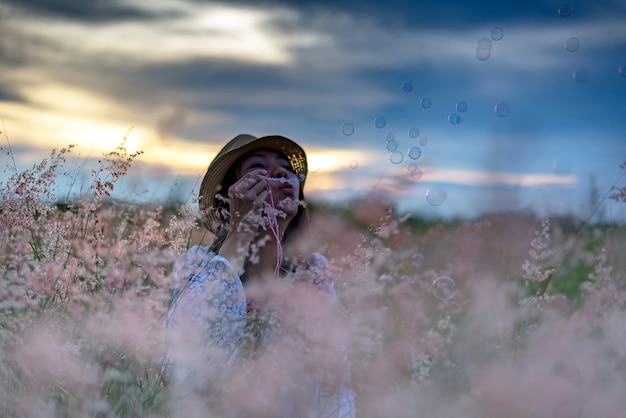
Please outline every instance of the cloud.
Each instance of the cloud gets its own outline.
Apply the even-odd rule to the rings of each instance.
[[[46,15],[25,12],[19,19],[10,19],[4,22],[7,30],[35,45],[40,41],[42,46],[53,46],[55,51],[70,53],[76,57],[98,59],[94,62],[105,62],[113,60],[117,62],[163,63],[197,59],[210,59],[231,60],[262,64],[287,65],[292,59],[289,49],[303,44],[316,43],[313,34],[285,37],[270,30],[276,20],[288,18],[291,12],[287,10],[254,8],[242,9],[213,4],[192,7],[188,2],[150,2],[148,7],[143,3],[128,1],[138,13],[115,20],[108,20],[95,23],[78,19],[69,19],[72,14],[53,19]],[[144,16],[163,15],[158,22],[145,22]]]
[[[459,3],[454,10],[365,5],[337,6],[328,1],[302,4],[295,2],[204,2],[185,0],[116,0],[91,4],[65,0],[7,1],[0,8],[5,36],[1,38],[0,114],[12,136],[24,144],[49,149],[50,145],[76,143],[94,152],[109,151],[131,127],[129,148],[143,149],[145,164],[172,165],[174,170],[186,174],[201,172],[225,140],[243,131],[255,134],[278,132],[297,138],[309,152],[312,173],[309,185],[315,190],[330,191],[334,187],[387,187],[401,194],[415,185],[404,168],[396,174],[388,167],[388,154],[381,149],[380,136],[386,133],[371,127],[374,116],[389,115],[389,131],[417,125],[431,141],[420,160],[425,170],[422,180],[471,186],[492,185],[535,187],[542,184],[560,186],[576,180],[538,173],[551,164],[552,154],[566,153],[589,132],[599,129],[579,122],[595,99],[581,98],[596,82],[609,83],[595,69],[609,67],[616,80],[615,51],[626,45],[625,19],[618,14],[590,14],[567,20],[556,16],[544,17],[545,5],[532,3],[539,19],[529,19],[530,12],[499,15],[485,4],[469,6]],[[476,44],[496,24],[504,29],[504,39],[492,42],[491,58],[483,63],[475,58]],[[464,125],[452,129],[446,121],[446,109],[461,98],[471,103]],[[512,98],[513,114],[507,121],[494,118],[493,104],[503,98]],[[582,63],[590,69],[589,85],[574,85],[570,72]],[[581,48],[575,53],[565,52],[564,41],[573,36],[580,38]],[[349,120],[358,128],[352,137],[341,136],[340,125]],[[428,112],[418,108],[419,97],[432,96],[434,105]],[[405,95],[399,87],[404,80],[414,81],[415,93]],[[611,120],[612,107],[598,116]],[[617,135],[605,135],[607,142],[618,143]],[[359,161],[358,170],[347,167],[352,159]],[[576,104],[578,113],[560,111]],[[580,133],[567,139],[564,131]],[[608,89],[619,104],[616,89]]]

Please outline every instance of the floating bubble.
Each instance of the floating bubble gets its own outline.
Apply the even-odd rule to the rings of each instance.
[[[397,141],[393,140],[391,140],[386,142],[386,149],[389,151],[394,151],[398,148],[398,144]]]
[[[427,109],[431,108],[432,104],[432,100],[428,97],[425,97],[421,99],[420,104],[422,108]]]
[[[500,41],[504,36],[504,32],[502,27],[496,26],[491,29],[490,34],[491,39],[495,41]]]
[[[349,167],[352,169],[357,169],[359,166],[359,162],[356,160],[351,160],[349,164]]]
[[[435,206],[439,206],[443,204],[446,198],[446,192],[440,187],[432,187],[425,192],[426,199],[430,205]]]
[[[351,123],[347,122],[349,123],[344,123],[341,128],[342,133],[346,136],[350,136],[354,134],[355,130],[355,126]]]
[[[419,180],[421,179],[423,174],[422,170],[418,167],[417,167],[410,172],[410,175],[411,179],[415,180]]]
[[[419,128],[413,127],[409,129],[408,133],[409,137],[413,138],[417,138],[419,136],[420,132]]]
[[[385,117],[381,116],[380,116],[376,118],[374,122],[375,127],[380,129],[384,128],[387,124],[387,121]]]
[[[553,164],[553,170],[556,175],[563,176],[567,176],[571,174],[572,172],[572,163],[567,160],[563,159],[558,161]]]
[[[481,48],[477,48],[476,53],[476,58],[480,61],[485,61],[489,59],[491,55],[491,49]]]
[[[477,45],[477,49],[482,49],[491,50],[492,48],[492,43],[490,39],[486,38],[483,38],[479,40]]]
[[[422,153],[420,148],[416,146],[412,146],[407,152],[407,155],[410,159],[414,160],[419,159]]]
[[[423,265],[424,261],[424,257],[421,253],[417,253],[412,256],[411,262],[416,268],[420,268]]]
[[[448,276],[440,276],[433,281],[433,293],[437,299],[445,301],[451,299],[455,295],[456,291],[456,284],[452,278]]]
[[[389,158],[393,164],[398,164],[402,163],[404,157],[402,152],[398,151],[392,151]]]
[[[564,45],[566,50],[570,52],[575,52],[579,50],[580,46],[580,42],[576,37],[572,37],[566,40]]]
[[[395,134],[394,134],[390,132],[388,133],[387,133],[385,138],[387,142],[388,141],[392,141],[395,140]]]
[[[363,187],[359,187],[356,192],[357,196],[360,197],[365,197],[369,195],[370,194],[370,190],[367,188]]]
[[[623,77],[626,78],[626,64],[618,67],[618,74]]]
[[[418,167],[416,163],[415,163],[412,162],[407,165],[407,170],[411,173],[415,171]]]
[[[476,58],[481,61],[485,61],[489,59],[491,54],[492,44],[491,40],[487,38],[483,38],[478,41],[476,52]]]
[[[410,93],[414,90],[414,86],[412,82],[408,81],[405,81],[402,85],[402,91],[405,93]]]
[[[509,102],[505,101],[501,101],[494,106],[494,111],[496,115],[502,118],[505,118],[510,116],[511,112],[511,106]]]
[[[468,106],[467,102],[463,101],[461,101],[456,104],[456,110],[459,112],[463,113],[467,111],[468,110]]]
[[[426,146],[428,142],[428,139],[425,137],[421,137],[419,140],[420,147],[421,146]]]
[[[588,73],[586,69],[582,68],[581,68],[572,73],[572,77],[574,81],[580,84],[586,83],[588,80]]]
[[[448,122],[453,125],[457,125],[463,122],[463,117],[459,114],[455,112],[452,112],[448,117]]]
[[[566,4],[563,4],[558,10],[558,14],[562,17],[569,17],[571,14],[572,13],[572,9],[570,5]]]

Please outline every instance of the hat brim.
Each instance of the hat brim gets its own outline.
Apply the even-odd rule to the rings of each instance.
[[[285,156],[289,162],[293,170],[300,179],[300,195],[302,192],[308,171],[306,155],[303,149],[291,139],[278,135],[266,136],[258,138],[248,135],[239,135],[224,146],[210,164],[202,181],[199,193],[199,208],[203,214],[203,222],[210,231],[215,233],[218,226],[216,209],[220,206],[220,200],[215,196],[222,190],[224,180],[231,167],[244,155],[256,149],[266,148],[275,150]]]

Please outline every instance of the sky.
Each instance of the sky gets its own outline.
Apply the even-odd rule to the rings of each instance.
[[[1,181],[17,170],[26,170],[56,149],[76,143],[71,155],[87,170],[81,181],[88,183],[88,167],[125,140],[129,152],[143,150],[114,196],[137,201],[181,200],[194,204],[203,172],[223,144],[240,133],[289,136],[306,148],[309,162],[306,190],[307,199],[343,204],[376,192],[385,196],[399,209],[424,216],[469,218],[504,210],[532,210],[540,216],[567,212],[588,220],[600,196],[597,214],[607,220],[626,220],[626,205],[603,199],[612,186],[625,187],[626,177],[620,166],[626,159],[626,0],[402,1],[309,1],[97,0],[1,0],[0,7],[0,115],[3,153]]]

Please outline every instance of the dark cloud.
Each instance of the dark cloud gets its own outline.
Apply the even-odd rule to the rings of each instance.
[[[84,0],[4,0],[5,5],[17,13],[25,13],[69,20],[83,21],[100,23],[129,20],[152,21],[167,18],[177,14],[173,11],[166,13],[152,13],[148,12],[144,9],[141,10],[129,5],[122,5],[117,2],[109,0],[86,1]]]
[[[513,21],[547,21],[558,16],[558,8],[569,2],[537,0],[480,0],[476,1],[452,0],[433,1],[429,0],[380,0],[376,1],[346,0],[341,1],[329,0],[221,0],[222,4],[243,6],[288,7],[303,10],[303,24],[306,24],[306,16],[323,10],[332,13],[342,13],[361,17],[366,16],[389,27],[398,29],[407,27],[437,29],[450,29],[466,27],[470,25],[505,23]],[[588,17],[596,11],[600,13],[606,9],[581,4],[579,8]],[[619,0],[608,0],[614,3],[613,10],[624,10],[624,5],[618,5]],[[569,3],[576,14],[580,1],[574,0]],[[196,0],[195,3],[204,4],[206,0]]]
[[[22,96],[18,94],[9,87],[7,86],[3,86],[5,87],[0,86],[0,102],[26,103],[27,101]]]
[[[353,181],[367,171],[392,166],[385,148],[385,133],[394,131],[403,151],[408,149],[407,129],[416,125],[429,140],[420,162],[429,159],[438,168],[546,173],[554,156],[573,155],[586,161],[606,159],[608,146],[618,154],[624,148],[619,132],[626,132],[626,119],[618,117],[624,112],[626,78],[618,76],[617,67],[626,63],[623,33],[613,20],[626,13],[623,0],[604,0],[599,2],[569,1],[573,14],[565,19],[557,14],[562,0],[397,1],[327,0],[222,0],[223,6],[244,6],[273,13],[269,17],[259,12],[262,24],[253,35],[267,36],[278,52],[275,59],[216,53],[209,43],[224,40],[209,28],[187,27],[184,19],[204,18],[216,1],[181,1],[179,12],[171,11],[162,2],[145,3],[145,8],[112,0],[9,0],[4,3],[36,17],[31,24],[42,24],[43,30],[22,30],[16,22],[14,36],[0,36],[0,69],[7,70],[0,82],[0,104],[25,100],[10,86],[28,76],[32,82],[66,85],[118,104],[129,125],[151,126],[164,142],[175,137],[187,143],[220,143],[242,131],[254,134],[283,133],[309,146],[379,153],[371,168],[364,162],[354,171],[346,160],[343,176]],[[493,43],[490,60],[479,62],[474,55],[475,43],[494,26],[504,27],[504,39]],[[386,171],[380,185],[392,191],[413,192],[424,184],[409,179],[407,174]],[[46,32],[47,17],[60,31],[66,21],[77,21],[84,30],[86,42],[67,42],[60,32]],[[460,99],[470,104],[463,124],[454,127],[446,121]],[[493,107],[501,99],[512,103],[512,116],[506,120],[494,116]],[[487,192],[486,202],[515,201],[517,189],[504,196],[499,189]],[[120,21],[139,24],[119,25],[133,28],[128,49],[116,25],[97,25]],[[567,53],[562,45],[570,34],[581,38],[580,52]],[[191,53],[158,47],[171,39],[181,39]],[[588,72],[588,81],[576,84],[571,74],[581,66]],[[342,135],[340,128],[343,122],[353,122],[357,131],[351,136]],[[375,129],[373,119],[382,114],[389,122],[385,129]],[[431,110],[420,109],[419,100],[426,95],[434,101]],[[409,95],[401,91],[403,81],[411,81],[415,88]],[[88,37],[98,29],[97,49],[90,48]],[[141,23],[162,19],[153,26]],[[583,140],[590,131],[596,137]]]
[[[505,24],[516,21],[546,22],[557,19],[569,19],[592,18],[609,14],[616,16],[626,14],[626,3],[622,0],[606,0],[595,2],[586,2],[582,0],[561,1],[553,0],[479,0],[475,1],[455,0],[444,0],[435,2],[431,0],[378,0],[372,1],[350,0],[191,0],[188,2],[200,6],[210,4],[222,4],[226,6],[248,6],[257,8],[284,7],[302,11],[302,20],[298,23],[306,27],[309,15],[320,13],[344,14],[356,17],[367,17],[392,28],[400,29],[405,27],[436,29],[450,29],[467,27],[469,25],[482,25]],[[110,0],[87,1],[83,0],[4,0],[5,4],[15,9],[72,20],[99,22],[123,20],[156,20],[177,15],[176,10],[154,13]],[[566,18],[559,16],[558,10],[564,6],[569,6],[572,14]]]

